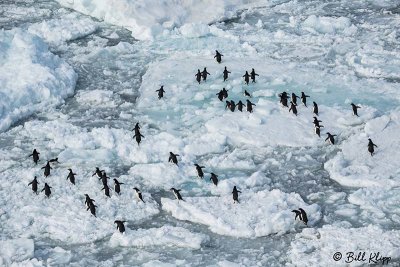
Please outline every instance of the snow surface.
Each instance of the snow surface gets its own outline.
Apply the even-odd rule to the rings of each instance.
[[[233,204],[232,195],[228,196],[214,197],[188,197],[182,196],[185,201],[179,201],[165,198],[161,198],[162,208],[170,213],[179,220],[186,220],[207,225],[211,231],[219,234],[240,237],[255,237],[266,236],[272,234],[284,234],[304,224],[300,221],[294,222],[294,213],[290,212],[294,209],[303,208],[307,213],[309,220],[308,226],[312,226],[320,220],[321,216],[320,208],[317,204],[307,205],[298,194],[294,193],[287,194],[276,189],[271,191],[266,190],[255,193],[249,192],[239,193],[239,198],[240,204]]]
[[[0,241],[0,265],[4,266],[5,265],[9,265],[16,262],[20,263],[30,259],[34,257],[34,241],[31,239],[26,239],[21,238],[17,239],[6,240]]]
[[[64,99],[73,94],[77,77],[73,69],[63,60],[48,51],[48,46],[38,37],[20,30],[3,31],[0,31],[0,131],[5,131],[13,124],[18,121],[41,110],[46,110],[59,104],[64,103]]]

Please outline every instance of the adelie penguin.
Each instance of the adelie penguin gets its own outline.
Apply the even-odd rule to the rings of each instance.
[[[137,122],[132,130],[133,131],[136,133],[139,132],[139,131],[141,128],[139,124],[139,122]]]
[[[108,183],[107,179],[111,179],[107,176],[106,172],[103,172],[101,175],[101,177],[97,179],[101,180],[103,185],[106,186]]]
[[[217,59],[215,60],[219,63],[221,63],[222,59],[222,56],[224,56],[217,51],[219,50],[216,50],[216,55],[213,57]]]
[[[178,201],[181,200],[183,201],[182,197],[180,193],[181,190],[179,189],[171,188],[170,190],[172,191],[175,197]]]
[[[297,117],[297,108],[296,107],[297,105],[291,101],[290,104],[291,102],[291,107],[289,108],[289,112],[292,111],[294,115],[295,114]]]
[[[134,137],[139,147],[142,137],[144,138],[144,137],[138,130],[138,133],[137,131],[133,137],[133,139]]]
[[[279,95],[280,99],[280,103],[285,107],[288,107],[288,99],[289,97],[285,91],[280,94]]]
[[[324,126],[321,125],[319,126],[315,126],[315,134],[319,136],[320,138],[320,128]]]
[[[237,190],[236,186],[235,185],[232,192],[234,204],[236,203],[240,203],[238,199],[238,193],[241,193],[241,191]]]
[[[110,194],[110,190],[111,190],[107,184],[103,184],[103,188],[100,190],[104,190],[104,192],[107,197],[111,197]]]
[[[313,119],[313,124],[317,127],[321,127],[319,123],[323,121],[317,119],[317,117],[313,117],[314,121]]]
[[[136,187],[132,189],[135,190],[136,196],[138,200],[143,202],[144,203],[145,203],[143,199],[143,197],[141,191],[137,188]]]
[[[298,210],[292,210],[293,213],[295,213],[295,220],[296,220],[298,216],[300,220],[302,220],[301,216],[301,212]]]
[[[36,175],[33,180],[28,184],[28,186],[31,185],[33,186],[31,187],[33,192],[37,194],[38,194],[37,189],[38,191],[38,184],[39,184],[37,180],[37,179]]]
[[[231,112],[234,112],[236,107],[236,105],[234,101],[232,99],[230,102],[230,108]]]
[[[228,89],[227,91],[224,87],[222,90],[224,99],[228,98]]]
[[[46,177],[50,175],[50,170],[52,169],[50,165],[49,160],[46,165],[41,168],[42,169],[44,169],[44,176]]]
[[[368,145],[368,151],[371,155],[372,157],[374,152],[374,147],[376,147],[378,146],[374,144],[370,138],[367,140],[369,140]]]
[[[51,188],[47,183],[45,183],[45,187],[41,190],[41,192],[45,191],[45,193],[46,197],[47,197],[49,198],[51,194],[51,190],[52,186]]]
[[[311,97],[307,95],[306,96],[304,92],[301,92],[301,100],[305,107],[307,107],[306,100],[307,102],[307,97]]]
[[[338,135],[333,135],[328,132],[327,134],[328,136],[325,140],[325,141],[329,140],[330,144],[334,145],[335,144],[335,140],[334,137]]]
[[[243,106],[246,107],[246,105],[244,105],[244,103],[240,100],[236,105],[239,111],[242,112]]]
[[[202,166],[201,166],[197,164],[194,164],[194,165],[196,168],[197,173],[199,178],[202,179],[203,179],[204,175],[203,171],[202,169],[206,167]]]
[[[67,181],[69,179],[71,183],[75,185],[75,177],[76,173],[73,173],[72,169],[68,169],[69,173],[67,177]]]
[[[203,80],[204,81],[206,81],[207,77],[207,75],[209,75],[211,74],[207,72],[206,68],[206,66],[202,72],[201,72]]]
[[[198,68],[198,72],[195,74],[196,80],[199,84],[200,84],[202,76],[202,74]]]
[[[125,232],[125,228],[124,223],[127,221],[123,221],[117,220],[113,222],[116,224],[117,224],[117,231],[118,229],[120,233],[124,233]]]
[[[33,160],[35,164],[37,164],[39,160],[39,155],[40,153],[36,151],[38,150],[34,149],[32,153],[32,154],[29,155],[29,157],[33,157]]]
[[[246,100],[246,103],[247,111],[251,113],[253,112],[253,106],[256,106],[256,104],[253,104],[250,100]]]
[[[96,207],[97,207],[93,202],[89,202],[89,204],[87,206],[87,210],[90,210],[91,214],[95,217],[97,217],[96,214]]]
[[[293,210],[291,211],[295,213],[295,220],[296,220],[298,216],[300,220],[303,221],[304,224],[307,225],[308,221],[307,215],[305,211],[301,208],[297,209],[299,210]]]
[[[223,101],[224,95],[223,91],[221,90],[216,94],[219,100],[222,101]]]
[[[158,92],[158,99],[159,99],[163,98],[165,91],[163,87],[162,85],[161,88],[155,91]]]
[[[294,93],[292,93],[291,96],[291,100],[296,106],[297,104],[297,98],[299,98],[299,96],[298,96]]]
[[[358,109],[362,107],[356,105],[352,103],[351,104],[353,112],[353,115],[358,116],[359,116],[358,113]]]
[[[313,113],[317,116],[318,116],[318,112],[319,112],[317,103],[315,102],[313,102]]]
[[[253,67],[252,70],[250,74],[251,76],[252,83],[253,83],[257,82],[255,80],[257,75],[258,76],[260,75],[256,73]]]
[[[249,83],[249,80],[250,76],[247,70],[245,74],[246,75],[241,76],[244,77],[245,82],[248,86]]]
[[[95,200],[90,198],[88,194],[85,194],[85,204],[89,209],[90,205],[92,205],[95,203],[92,203],[96,201]]]
[[[103,174],[104,170],[100,170],[97,166],[96,169],[94,173],[92,174],[92,178],[95,174],[96,175],[101,178],[102,176],[102,172]]]
[[[178,157],[179,155],[180,154],[175,154],[171,152],[170,151],[170,155],[168,161],[168,162],[172,162],[177,165],[178,165],[177,155]]]
[[[228,71],[226,65],[223,72],[224,83],[228,78],[228,74],[232,72]]]
[[[213,183],[216,187],[218,184],[218,176],[216,174],[212,173],[211,172],[211,176],[210,179]]]
[[[119,196],[120,194],[120,185],[125,183],[120,183],[117,179],[113,179],[114,181],[114,190]]]

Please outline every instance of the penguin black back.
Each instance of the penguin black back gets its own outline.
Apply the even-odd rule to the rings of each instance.
[[[170,190],[172,191],[174,195],[177,200],[183,200],[183,199],[180,193],[181,190],[179,189],[171,188]]]
[[[34,163],[37,164],[39,160],[39,154],[40,154],[35,148],[32,153],[32,154],[29,155],[30,158],[32,155]]]
[[[241,193],[241,191],[237,190],[236,186],[234,186],[232,193],[233,199],[235,204],[236,202],[239,203],[240,203],[238,199],[238,193]]]
[[[114,181],[114,190],[119,196],[120,194],[120,185],[125,183],[120,183],[117,179],[113,179]]]
[[[201,166],[197,164],[194,164],[194,165],[196,168],[197,173],[199,178],[203,179],[204,175],[202,168],[206,168],[203,166]]]
[[[171,161],[175,164],[178,165],[177,155],[178,157],[179,155],[180,154],[175,154],[171,152],[170,153],[170,154],[168,162],[172,162]]]
[[[210,179],[213,183],[216,187],[218,184],[218,176],[216,174],[212,173],[211,172],[211,176]]]
[[[306,226],[308,222],[308,218],[306,212],[301,208],[299,208],[299,210],[301,213],[301,219],[304,223]]]
[[[47,164],[40,169],[44,169],[44,176],[46,177],[50,175],[50,170],[53,168],[50,166],[50,162],[48,161],[47,160]]]
[[[38,191],[38,184],[39,184],[37,180],[37,179],[36,175],[33,180],[28,184],[29,185],[27,186],[32,185],[32,191],[37,194],[38,194],[37,189]]]
[[[75,185],[75,177],[76,173],[73,173],[72,169],[68,169],[69,171],[69,173],[67,177],[67,181],[69,179],[71,183]]]
[[[41,190],[44,191],[45,191],[45,193],[46,197],[47,197],[49,198],[51,194],[51,190],[52,186],[51,188],[47,183],[45,183],[45,187]]]
[[[123,221],[117,220],[113,222],[116,224],[117,224],[117,229],[118,229],[120,233],[124,233],[125,232],[125,228],[124,223],[127,221]]]

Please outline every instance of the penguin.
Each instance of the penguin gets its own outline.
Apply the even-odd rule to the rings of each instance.
[[[136,193],[136,198],[137,196],[138,200],[143,202],[144,203],[145,203],[143,199],[142,194],[140,190],[138,188],[134,187],[133,189],[134,189]]]
[[[228,91],[230,90],[226,90],[224,87],[222,90],[224,99],[228,98]]]
[[[222,59],[222,56],[224,56],[217,51],[219,50],[216,50],[216,55],[213,57],[217,59],[215,60],[219,63],[221,63]]]
[[[206,68],[206,66],[202,72],[201,72],[203,80],[204,81],[206,81],[207,77],[207,75],[209,75],[211,74],[207,72]]]
[[[246,71],[245,75],[241,76],[245,78],[245,82],[248,86],[249,83],[249,81],[250,75],[248,73],[248,71]]]
[[[313,112],[317,117],[318,115],[318,106],[316,102],[313,102]]]
[[[314,121],[313,119],[313,124],[317,127],[321,127],[319,123],[323,121],[317,119],[317,117],[313,117]]]
[[[180,193],[181,190],[179,189],[171,188],[170,190],[172,191],[175,197],[178,201],[181,200],[183,201],[182,197]]]
[[[236,107],[236,105],[234,101],[232,99],[230,102],[230,108],[231,112],[234,112]]]
[[[168,162],[172,162],[171,161],[175,164],[178,165],[178,164],[177,156],[179,156],[179,154],[175,154],[171,152],[170,151],[170,155],[168,161]]]
[[[299,96],[298,96],[294,93],[292,93],[291,97],[292,101],[296,106],[297,104],[297,98],[299,98]]]
[[[237,190],[236,186],[234,186],[233,191],[232,190],[234,204],[236,203],[240,203],[238,199],[238,193],[241,193],[241,191]]]
[[[101,178],[102,176],[102,172],[103,174],[104,170],[100,170],[99,167],[96,167],[95,173],[92,174],[92,178],[95,174],[96,175]]]
[[[206,168],[203,166],[201,166],[197,164],[194,164],[194,165],[196,168],[197,173],[199,178],[202,179],[203,179],[204,175],[202,168]]]
[[[231,110],[231,102],[230,101],[226,101],[226,104],[225,109],[229,108],[227,109]]]
[[[69,179],[71,183],[75,185],[75,177],[76,173],[73,173],[72,169],[69,168],[68,171],[69,169],[69,173],[67,177],[67,181]]]
[[[250,100],[246,100],[246,103],[247,111],[251,113],[253,112],[253,106],[256,106],[256,104],[253,104]]]
[[[107,186],[108,181],[107,180],[107,179],[111,179],[107,176],[106,172],[103,172],[100,178],[97,179],[102,180],[102,184],[105,186]]]
[[[131,130],[134,131],[135,133],[139,132],[140,128],[139,123],[138,121],[135,125],[135,127]]]
[[[50,165],[49,161],[47,161],[47,164],[40,169],[44,169],[44,176],[46,177],[50,175],[50,171],[52,168]]]
[[[224,96],[224,94],[222,90],[221,90],[216,94],[218,98],[222,103]]]
[[[232,72],[228,71],[226,65],[223,72],[224,83],[228,78],[228,74]]]
[[[256,73],[253,67],[252,70],[250,74],[251,75],[252,83],[253,83],[257,82],[255,80],[255,76],[259,76],[260,75]]]
[[[251,97],[251,94],[246,90],[245,89],[244,96],[249,97]]]
[[[307,107],[306,100],[307,102],[307,97],[311,97],[307,95],[306,96],[304,92],[301,92],[301,100],[305,107]]]
[[[60,163],[58,160],[58,156],[57,158],[51,159],[48,161],[51,163]]]
[[[218,176],[216,174],[212,173],[211,174],[210,181],[211,179],[213,183],[216,187],[218,184]]]
[[[162,85],[160,88],[161,89],[156,90],[157,93],[158,91],[158,99],[160,99],[164,97],[165,90],[164,89]]]
[[[284,107],[288,107],[288,98],[289,98],[286,92],[285,91],[283,92],[280,94],[279,93],[280,101],[280,102]]]
[[[108,197],[110,197],[110,190],[111,190],[107,184],[103,184],[103,188],[102,189],[100,189],[105,191],[105,195]]]
[[[372,157],[374,152],[374,147],[378,147],[378,146],[374,144],[370,138],[367,140],[369,140],[368,145],[368,151],[371,155]]]
[[[238,102],[239,103],[235,105],[237,106],[239,111],[242,112],[243,106],[247,107],[246,106],[246,104],[245,106],[241,100]]]
[[[124,233],[125,232],[125,228],[124,223],[127,221],[123,221],[117,220],[113,222],[115,223],[113,224],[117,224],[117,231],[118,229],[120,233]]]
[[[93,202],[89,202],[88,207],[87,205],[87,210],[90,210],[91,214],[95,217],[97,218],[96,213],[96,207],[97,207]]]
[[[37,165],[37,164],[39,160],[39,155],[40,153],[36,151],[38,150],[34,149],[32,153],[32,154],[29,155],[30,158],[32,155],[34,163]]]
[[[134,138],[135,138],[138,145],[139,147],[141,140],[142,136],[144,139],[144,137],[138,130],[138,133],[137,131],[133,137]]]
[[[301,213],[301,211],[297,210],[293,210],[291,211],[295,213],[295,220],[296,220],[298,216],[300,220],[302,220]]]
[[[96,201],[95,200],[90,198],[88,194],[85,194],[85,204],[89,209],[90,205],[92,205],[95,203],[92,203]]]
[[[45,182],[45,186],[41,191],[41,192],[45,191],[45,193],[46,197],[47,197],[49,198],[51,194],[51,190],[49,190],[53,187],[51,187],[46,183]]]
[[[202,76],[202,74],[198,68],[198,72],[194,75],[196,76],[196,81],[200,84]]]
[[[114,181],[114,190],[119,196],[120,194],[120,185],[125,183],[120,183],[117,179],[113,179]]]
[[[315,126],[315,134],[319,136],[320,138],[320,128],[324,126],[321,125],[319,126]]]
[[[325,140],[326,142],[329,138],[329,141],[333,146],[335,142],[334,137],[334,136],[338,136],[337,135],[333,135],[328,132],[327,134],[328,136]]]
[[[38,184],[39,184],[37,180],[37,179],[36,175],[33,180],[28,184],[29,185],[27,186],[32,185],[32,191],[37,194],[38,194],[37,189],[38,191]]]
[[[294,115],[295,114],[297,117],[297,108],[296,107],[297,105],[291,101],[290,104],[291,102],[291,107],[289,108],[289,112],[292,111]]]
[[[362,107],[356,105],[352,103],[351,104],[353,112],[353,115],[359,116],[358,113],[357,109]]]
[[[307,215],[305,211],[301,208],[299,208],[299,210],[301,213],[301,220],[305,223],[303,224],[307,225],[308,221]]]

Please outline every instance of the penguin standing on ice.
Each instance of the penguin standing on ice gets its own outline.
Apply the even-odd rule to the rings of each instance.
[[[177,165],[178,165],[177,155],[178,157],[179,155],[180,154],[175,154],[171,152],[170,151],[170,155],[168,161],[168,162],[172,162]]]
[[[367,140],[369,140],[368,145],[368,151],[371,155],[372,157],[374,152],[374,147],[376,147],[378,146],[374,144],[370,138]]]
[[[251,97],[251,94],[246,90],[245,89],[244,96],[247,97]]]
[[[95,204],[92,202],[95,202],[95,200],[90,198],[88,194],[85,194],[85,204],[89,209],[89,206]]]
[[[170,190],[172,191],[175,197],[178,201],[181,200],[183,201],[182,197],[180,193],[181,189],[179,189],[171,188]]]
[[[325,140],[325,141],[329,140],[330,144],[334,145],[335,144],[335,140],[334,137],[338,135],[333,135],[328,132],[327,134],[328,136]]]
[[[49,198],[51,194],[51,190],[49,190],[53,187],[51,187],[46,183],[45,182],[45,186],[41,191],[41,192],[45,191],[45,193],[46,197],[47,197]]]
[[[203,81],[206,81],[207,77],[207,75],[209,75],[211,74],[207,72],[206,67],[205,67],[201,74],[202,74]]]
[[[97,206],[92,202],[90,202],[87,207],[87,210],[90,210],[91,214],[95,217],[97,217],[96,214],[96,208]]]
[[[139,147],[142,137],[144,138],[144,136],[139,132],[141,131],[137,131],[133,137],[133,139],[134,137]]]
[[[37,189],[38,191],[38,184],[39,184],[37,180],[37,179],[36,175],[33,180],[28,184],[29,185],[27,186],[32,185],[32,191],[37,194],[38,194]]]
[[[252,70],[250,74],[251,76],[252,83],[253,83],[257,82],[255,80],[257,75],[258,76],[260,75],[256,73],[253,67]]]
[[[120,233],[124,233],[125,232],[125,228],[124,223],[127,221],[123,221],[117,220],[113,222],[115,223],[113,224],[117,224],[117,231],[118,229]]]
[[[198,72],[194,75],[196,76],[196,81],[200,84],[202,76],[202,74],[198,68]]]
[[[102,176],[102,172],[103,174],[104,170],[100,170],[99,167],[96,167],[96,169],[94,173],[92,174],[92,178],[95,174],[96,175],[101,178]]]
[[[313,113],[317,116],[318,116],[318,112],[319,112],[317,103],[315,102],[313,102]]]
[[[298,96],[294,93],[292,93],[291,96],[291,100],[297,107],[297,98],[299,98],[299,96]]]
[[[250,100],[246,100],[246,103],[247,111],[251,113],[253,112],[253,106],[256,106],[256,104],[253,104]]]
[[[238,199],[238,193],[241,193],[241,191],[237,190],[236,186],[235,185],[232,192],[234,204],[236,203],[240,203]]]
[[[50,171],[52,168],[50,165],[49,161],[47,161],[47,164],[40,169],[44,169],[44,176],[47,177],[50,175]]]
[[[301,215],[301,211],[297,210],[292,210],[293,213],[295,213],[295,220],[296,220],[298,216],[300,220],[302,220]]]
[[[227,109],[231,110],[231,102],[230,101],[226,101],[226,104],[225,109],[229,108]]]
[[[226,65],[223,72],[224,83],[228,78],[228,74],[232,72],[228,71]]]
[[[103,184],[103,188],[100,190],[104,190],[105,195],[110,198],[110,190],[111,190],[107,184]]]
[[[141,128],[139,124],[139,122],[137,122],[132,130],[133,131],[136,133],[139,132],[140,128]]]
[[[202,166],[201,166],[197,164],[194,164],[194,165],[196,168],[197,173],[199,178],[202,179],[203,179],[204,175],[203,171],[202,169],[206,167]]]
[[[304,92],[301,92],[301,100],[305,107],[307,107],[306,100],[307,102],[307,97],[311,97],[307,95],[306,96]]]
[[[236,107],[236,105],[234,101],[232,99],[230,102],[230,108],[231,112],[234,112]]]
[[[216,50],[216,55],[213,57],[217,59],[215,60],[219,63],[221,63],[222,59],[222,56],[224,56],[217,51],[219,50]]]
[[[351,104],[353,112],[353,115],[358,116],[359,116],[358,113],[358,109],[362,107],[356,105],[352,103]]]
[[[145,203],[143,199],[141,191],[137,188],[135,187],[136,188],[132,188],[135,190],[136,196],[138,200],[143,202],[144,203]]]
[[[104,172],[102,173],[100,178],[97,179],[102,180],[102,183],[105,187],[108,183],[107,179],[111,179],[107,176],[106,172]]]
[[[216,94],[219,100],[222,101],[223,101],[224,95],[223,91],[221,90]]]
[[[244,77],[246,85],[247,84],[248,85],[249,84],[249,80],[250,76],[248,72],[249,71],[246,71],[245,75],[241,76]]]
[[[120,183],[117,179],[113,179],[114,181],[114,190],[119,196],[120,194],[120,185],[125,183]]]
[[[216,174],[212,173],[211,174],[210,181],[211,179],[213,183],[216,187],[218,184],[218,176]]]
[[[29,157],[33,157],[33,160],[36,165],[37,165],[37,164],[39,160],[39,155],[40,153],[36,151],[38,150],[34,149],[32,153],[32,154],[29,155]]]
[[[288,99],[289,97],[285,91],[280,94],[279,95],[280,99],[280,103],[285,107],[288,107]]]
[[[290,104],[291,102],[291,107],[289,108],[289,112],[292,111],[294,115],[295,114],[297,117],[297,107],[296,109],[297,104],[296,104],[291,101]]]
[[[163,98],[165,91],[162,85],[160,88],[161,89],[156,90],[157,93],[158,91],[158,99],[159,99]]]
[[[73,173],[72,169],[68,168],[70,169],[68,169],[69,173],[67,177],[67,181],[69,179],[71,183],[75,185],[75,177],[76,173]]]
[[[245,106],[241,100],[235,105],[237,106],[239,111],[242,112],[243,106],[247,107],[246,106],[246,104]]]
[[[299,210],[301,213],[301,219],[304,223],[306,226],[308,222],[308,218],[306,212],[301,208],[299,208]]]
[[[224,87],[222,90],[223,96],[224,99],[228,98],[228,89],[227,91]]]

